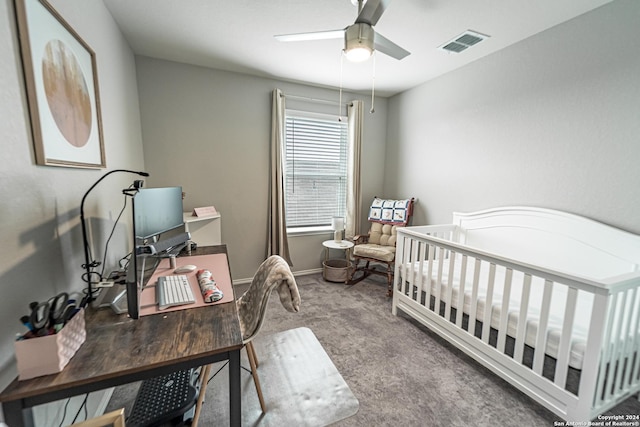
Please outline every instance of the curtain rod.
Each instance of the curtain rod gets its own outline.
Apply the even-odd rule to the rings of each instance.
[[[341,105],[339,102],[335,101],[321,99],[302,96],[296,95],[291,95],[282,93],[282,97],[288,98],[313,102],[329,104],[334,105]],[[347,105],[351,106],[353,104],[350,102],[344,104]]]

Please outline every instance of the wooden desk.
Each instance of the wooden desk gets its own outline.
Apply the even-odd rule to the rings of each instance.
[[[116,315],[109,309],[87,310],[86,317],[87,339],[62,372],[23,381],[14,380],[0,395],[6,423],[12,427],[33,426],[32,406],[41,404],[119,385],[155,377],[183,369],[201,366],[223,360],[229,360],[230,424],[239,427],[241,419],[240,351],[242,347],[242,339],[235,302],[177,311],[141,317],[135,321],[124,315]],[[226,253],[226,245],[198,248],[192,255],[202,255],[216,253]]]

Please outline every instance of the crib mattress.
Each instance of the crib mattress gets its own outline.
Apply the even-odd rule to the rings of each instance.
[[[593,302],[593,294],[579,290],[577,300],[571,340],[569,366],[581,370],[586,346],[586,341]],[[547,330],[546,354],[557,359],[561,336],[568,288],[564,286],[553,286]],[[525,343],[534,348],[537,336],[544,288],[544,279],[532,276],[527,317]],[[513,270],[509,299],[509,307],[507,327],[507,336],[516,337],[520,311],[520,304],[524,280],[524,273]],[[498,331],[500,324],[503,297],[505,286],[506,268],[496,265],[495,276],[491,304],[491,326]],[[487,290],[490,276],[488,263],[483,262],[480,266],[475,319],[483,322],[487,303]],[[463,313],[469,315],[471,311],[472,292],[475,264],[470,257],[466,270],[464,288]],[[428,277],[428,264],[426,260],[422,266],[422,281],[423,291],[426,283],[430,283],[430,290],[432,297],[436,294],[439,272],[439,261],[433,261],[431,278]],[[450,301],[451,307],[458,309],[461,278],[461,258],[455,258],[453,278],[454,285],[451,294]],[[446,258],[442,264],[442,272],[440,278],[440,300],[449,302],[448,289],[450,260]],[[421,265],[417,262],[407,266],[407,271],[413,270],[416,282]]]

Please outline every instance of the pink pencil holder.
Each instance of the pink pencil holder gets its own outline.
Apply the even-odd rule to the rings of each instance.
[[[19,380],[24,380],[36,377],[61,372],[86,339],[84,308],[73,316],[57,334],[16,341],[15,347]]]

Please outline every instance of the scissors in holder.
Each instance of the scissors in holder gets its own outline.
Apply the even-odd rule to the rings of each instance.
[[[36,336],[43,336],[49,334],[50,322],[50,304],[47,302],[37,303],[39,302],[32,302],[29,307],[30,307],[31,311],[29,318],[29,322],[31,327],[31,332]]]
[[[70,302],[68,294],[63,292],[45,302],[32,302],[30,305],[31,313],[29,318],[29,322],[32,328],[32,332],[37,336],[42,336],[58,332],[70,318],[75,311],[76,307],[76,303]]]
[[[52,298],[47,302],[50,306],[50,322],[52,327],[54,327],[57,333],[62,328],[75,312],[77,306],[75,302],[69,299],[69,295],[67,293],[63,292]]]

